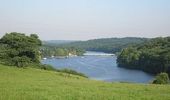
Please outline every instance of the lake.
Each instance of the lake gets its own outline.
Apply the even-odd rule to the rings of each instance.
[[[111,82],[128,82],[143,83],[147,83],[151,81],[151,80],[155,77],[142,71],[136,70],[127,69],[118,67],[116,61],[117,57],[115,56],[116,55],[99,52],[97,52],[87,51],[84,55],[84,56],[71,57],[63,59],[49,58],[51,59],[42,60],[42,63],[45,64],[49,64],[53,66],[58,69],[61,69],[65,68],[72,69],[85,74],[86,75],[91,79],[106,81]]]

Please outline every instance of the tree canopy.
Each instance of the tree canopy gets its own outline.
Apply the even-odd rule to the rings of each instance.
[[[118,57],[117,62],[118,62],[118,66],[121,67],[137,69],[140,69],[147,72],[155,74],[162,72],[166,72],[170,74],[170,37],[161,38],[161,37],[159,38],[155,38],[147,42],[143,43],[139,45],[134,46],[123,49]]]
[[[13,32],[11,33],[6,33],[0,40],[0,57],[1,63],[9,65],[14,65],[20,67],[26,66],[30,63],[39,63],[40,61],[40,57],[39,46],[41,46],[41,40],[39,40],[37,35],[35,34],[31,34],[30,36],[26,36],[26,35],[22,33]]]
[[[69,54],[78,55],[79,56],[84,54],[82,53],[86,52],[82,49],[71,47],[58,47],[47,45],[43,45],[40,50],[41,52],[42,57],[46,57],[57,56],[68,56]]]
[[[72,47],[82,49],[89,51],[98,51],[112,53],[120,52],[121,50],[122,49],[128,47],[130,45],[139,44],[149,40],[150,39],[144,38],[139,38],[131,37],[128,37],[124,38],[111,38],[95,39],[86,41],[82,41],[70,42],[61,44],[56,42],[54,42],[48,41],[50,42],[46,41],[45,44],[46,44],[54,46],[61,48],[61,47],[64,48]]]

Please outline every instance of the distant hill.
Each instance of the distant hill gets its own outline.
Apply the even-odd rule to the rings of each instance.
[[[45,45],[49,45],[53,46],[61,44],[65,44],[75,42],[77,41],[71,40],[45,40],[47,41],[43,41],[44,46]]]
[[[115,53],[121,51],[122,48],[125,48],[129,46],[130,45],[134,45],[139,44],[145,42],[149,40],[148,38],[144,38],[130,37],[126,37],[124,38],[108,38],[96,39],[85,41],[83,41],[69,42],[62,44],[56,44],[56,46],[61,47],[74,47],[83,49],[93,51],[97,51],[106,52]]]

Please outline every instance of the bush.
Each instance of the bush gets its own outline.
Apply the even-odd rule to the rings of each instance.
[[[169,82],[169,78],[167,73],[161,73],[157,75],[155,81],[154,79],[153,84],[168,84]]]
[[[12,62],[15,64],[12,64],[18,67],[24,67],[28,66],[31,61],[29,60],[31,59],[25,56],[20,57],[16,56],[17,57],[12,58]]]

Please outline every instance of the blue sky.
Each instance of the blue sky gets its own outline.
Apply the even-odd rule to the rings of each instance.
[[[170,36],[170,0],[0,0],[0,36],[2,36],[7,32],[21,32],[29,34],[32,33],[37,33],[41,39],[46,40],[84,40],[97,38],[124,37],[151,37],[166,36]]]

